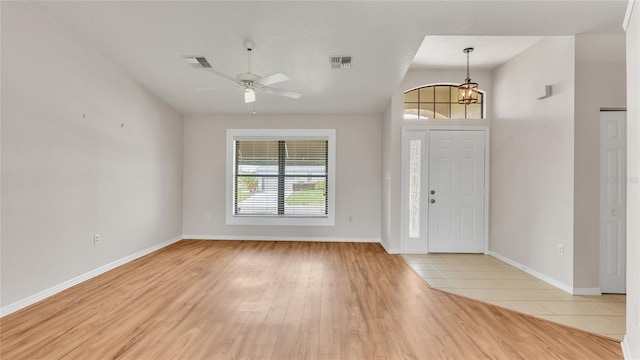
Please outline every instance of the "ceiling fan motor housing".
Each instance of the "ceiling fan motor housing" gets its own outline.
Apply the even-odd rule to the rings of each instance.
[[[252,83],[261,79],[261,77],[255,74],[251,73],[241,73],[236,76],[237,79],[242,82],[250,82]]]

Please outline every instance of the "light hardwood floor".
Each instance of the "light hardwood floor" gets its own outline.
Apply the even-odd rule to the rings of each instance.
[[[189,241],[185,240],[113,270],[0,320],[1,359],[388,359],[622,359],[619,343],[563,326],[429,288],[399,255],[388,255],[378,244],[216,241]]]

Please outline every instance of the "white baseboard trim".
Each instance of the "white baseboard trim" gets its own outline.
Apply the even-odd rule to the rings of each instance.
[[[598,295],[596,296],[602,295],[601,289],[599,288],[573,288],[573,290],[572,294],[575,295]]]
[[[201,240],[238,240],[261,241],[292,241],[315,242],[342,242],[365,243],[380,243],[380,238],[357,238],[335,237],[311,237],[281,236],[248,236],[226,235],[183,235],[182,239]]]
[[[627,360],[638,360],[633,358],[632,359],[631,351],[629,346],[629,342],[627,338],[627,335],[625,335],[622,342],[621,341],[621,346],[623,354],[624,359]]]
[[[574,289],[570,286],[565,284],[550,277],[535,270],[531,269],[526,266],[504,256],[489,250],[489,255],[490,255],[502,261],[523,271],[541,280],[562,290],[570,294],[574,294]]]
[[[23,299],[16,302],[0,308],[0,317],[3,317],[47,298],[69,288],[129,262],[158,250],[183,239],[183,236],[177,236],[162,243],[158,244],[125,257],[73,278]]]
[[[402,250],[394,248],[390,248],[385,242],[381,241],[380,242],[380,243],[388,254],[400,254]]]

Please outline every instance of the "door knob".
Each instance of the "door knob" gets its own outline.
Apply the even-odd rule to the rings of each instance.
[[[431,204],[432,202],[432,204],[436,202],[436,200],[435,199],[431,199],[430,202]]]

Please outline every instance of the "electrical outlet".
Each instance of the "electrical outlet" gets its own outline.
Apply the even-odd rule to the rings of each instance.
[[[558,244],[557,247],[557,253],[560,255],[564,255],[564,248],[562,244]]]
[[[94,234],[94,245],[98,245],[100,242],[101,241],[100,234]]]
[[[205,213],[205,220],[209,221],[210,219],[211,221],[211,213],[207,213],[209,212]]]

